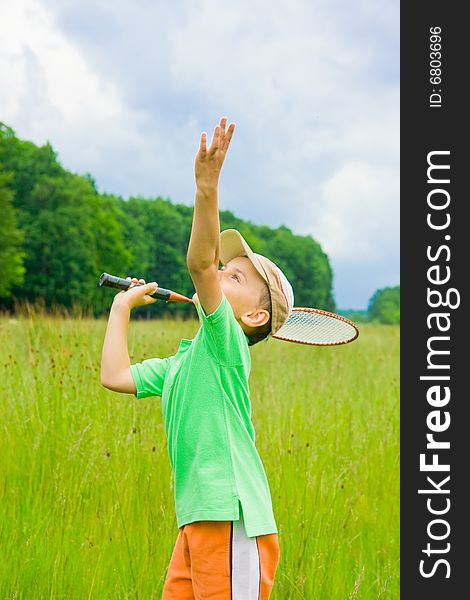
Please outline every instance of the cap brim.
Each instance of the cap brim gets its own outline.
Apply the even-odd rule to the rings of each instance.
[[[221,232],[220,237],[220,260],[224,266],[231,260],[239,256],[246,256],[251,262],[262,278],[270,285],[270,281],[266,272],[257,256],[251,249],[240,233],[234,229],[228,229]]]

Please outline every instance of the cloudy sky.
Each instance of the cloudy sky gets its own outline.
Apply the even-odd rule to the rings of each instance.
[[[299,234],[311,234],[328,254],[333,268],[335,297],[339,308],[365,308],[375,289],[399,284],[399,0],[237,0],[182,0],[174,3],[159,0],[5,0],[0,5],[0,119],[12,127],[18,136],[41,144],[50,141],[66,169],[95,176],[99,190],[121,195],[164,196],[176,202],[191,204],[194,197],[193,163],[201,131],[211,133],[221,114],[237,125],[220,181],[220,206],[247,220],[276,227],[283,224]]]

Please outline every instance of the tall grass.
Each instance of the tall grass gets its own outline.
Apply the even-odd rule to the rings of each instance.
[[[0,319],[0,363],[2,370],[2,397],[0,433],[0,598],[5,599],[159,599],[177,533],[171,476],[159,398],[140,399],[108,391],[99,384],[100,355],[107,321],[34,315],[34,311],[27,316]],[[273,340],[254,346],[250,385],[257,446],[268,477],[279,534],[281,557],[271,600],[305,599],[310,600],[399,599],[399,471],[398,328],[363,325],[358,341],[340,348],[312,348]],[[196,321],[132,321],[129,332],[129,349],[133,363],[148,357],[173,354],[181,337],[192,337],[197,329]]]

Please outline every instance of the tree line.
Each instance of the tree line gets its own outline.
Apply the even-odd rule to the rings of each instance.
[[[52,146],[48,143],[42,146],[18,138],[11,127],[0,122],[0,210],[2,225],[0,248],[0,310],[12,311],[23,302],[40,303],[48,310],[57,307],[82,311],[95,317],[108,312],[115,290],[98,288],[100,273],[106,272],[124,277],[132,275],[189,296],[195,291],[186,266],[186,253],[189,240],[193,210],[191,206],[173,203],[167,198],[122,197],[99,192],[92,176],[75,174],[62,167]],[[274,228],[239,219],[231,211],[220,211],[221,229],[237,228],[255,251],[270,258],[279,265],[293,285],[296,305],[336,310],[332,289],[332,270],[327,256],[313,237],[296,235],[286,226]],[[194,309],[186,303],[157,303],[149,307],[140,307],[134,312],[142,317],[159,316],[166,312],[183,316],[194,315]]]
[[[395,325],[400,324],[400,286],[395,286],[393,287],[387,287],[377,290],[371,298],[369,302],[367,314],[370,321],[385,324]]]

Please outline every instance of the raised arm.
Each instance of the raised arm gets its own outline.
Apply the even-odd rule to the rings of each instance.
[[[118,392],[136,394],[136,389],[130,369],[130,362],[127,337],[131,308],[142,305],[154,303],[156,299],[152,298],[146,294],[154,292],[157,286],[155,282],[146,285],[144,280],[139,281],[133,277],[133,285],[138,282],[145,285],[130,288],[126,291],[119,292],[115,297],[111,309],[102,351],[101,370],[101,384],[108,389]]]
[[[199,301],[207,314],[212,313],[220,303],[221,293],[218,275],[220,228],[218,201],[218,182],[220,173],[230,142],[235,126],[232,122],[226,131],[227,118],[223,116],[214,131],[211,146],[207,150],[206,133],[201,134],[200,147],[195,162],[196,193],[192,226],[187,255],[187,264],[189,272],[195,286]]]

